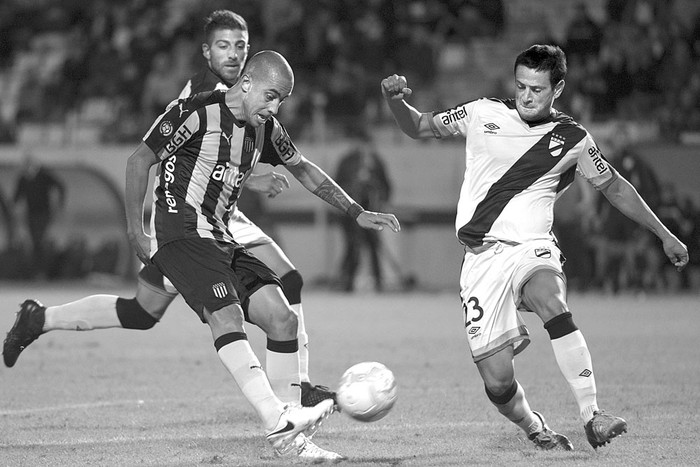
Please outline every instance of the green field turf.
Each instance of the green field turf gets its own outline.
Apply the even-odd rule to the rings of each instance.
[[[349,456],[340,465],[396,466],[530,465],[599,466],[699,465],[700,461],[700,351],[696,342],[700,329],[700,296],[570,296],[571,309],[588,342],[594,360],[601,407],[627,419],[630,432],[595,452],[587,443],[572,395],[556,366],[547,335],[534,315],[525,316],[534,342],[516,361],[516,372],[533,408],[543,413],[552,428],[571,437],[575,452],[538,452],[516,427],[505,420],[489,403],[464,341],[457,293],[359,294],[345,295],[307,289],[304,304],[311,345],[311,376],[314,383],[335,386],[343,370],[358,361],[380,360],[396,373],[400,397],[392,412],[382,421],[364,425],[338,413],[332,416],[314,438],[318,445]],[[54,331],[43,336],[23,353],[14,369],[0,368],[0,466],[100,466],[287,465],[293,461],[276,459],[264,440],[259,423],[215,353],[207,327],[178,299],[160,324],[150,331],[101,330],[89,332]],[[132,287],[111,288],[46,285],[22,286],[1,284],[0,335],[4,336],[14,320],[17,303],[30,296],[51,306],[96,292],[132,294]],[[255,351],[264,360],[264,341],[260,332],[249,329]]]

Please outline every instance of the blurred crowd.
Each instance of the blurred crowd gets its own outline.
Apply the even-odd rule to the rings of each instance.
[[[0,143],[14,143],[23,124],[91,125],[99,130],[99,143],[132,143],[140,138],[150,123],[180,90],[192,73],[203,66],[201,50],[203,18],[215,8],[232,9],[248,19],[252,53],[270,47],[283,53],[294,67],[296,78],[294,96],[283,107],[285,125],[296,140],[351,134],[357,119],[377,125],[393,125],[380,98],[379,82],[387,73],[402,72],[422,95],[433,96],[432,109],[442,105],[438,89],[442,76],[453,72],[455,79],[480,75],[476,62],[461,61],[463,69],[451,69],[450,44],[468,44],[488,40],[507,49],[509,61],[513,47],[525,47],[509,23],[515,7],[534,8],[525,0],[204,0],[196,2],[184,0],[93,0],[3,0],[0,7]],[[558,34],[549,22],[558,16],[543,14],[529,25],[540,34],[538,42],[558,43],[570,59],[567,87],[556,107],[584,123],[613,120],[655,122],[659,137],[675,142],[688,133],[700,134],[700,9],[694,0],[601,0],[597,2],[540,2],[541,9],[567,8],[566,25]],[[581,287],[690,287],[689,272],[676,284],[667,284],[666,261],[649,245],[654,239],[628,225],[619,213],[597,206],[592,217],[559,215],[558,220],[561,241],[587,247],[569,249],[569,276]],[[654,187],[643,193],[667,224],[690,246],[694,265],[698,265],[698,207],[689,199],[678,199],[673,185],[644,181]],[[490,96],[510,97],[510,72],[500,80],[481,80],[480,86],[491,86]],[[620,228],[605,237],[599,225],[612,223]],[[590,4],[603,5],[604,15],[593,14]],[[624,164],[623,149],[618,150],[614,165]],[[613,285],[602,283],[610,273],[615,277]],[[632,182],[643,180],[631,172]]]
[[[665,256],[660,242],[654,234],[628,218],[615,208],[580,177],[576,177],[575,183],[568,189],[555,205],[555,233],[566,258],[564,268],[571,290],[616,293],[623,291],[642,293],[662,293],[672,291],[696,291],[700,289],[700,205],[690,196],[682,194],[672,182],[660,178],[631,141],[628,129],[622,124],[615,128],[615,137],[606,142],[606,157],[625,178],[630,181],[664,224],[689,248],[690,264],[679,274]]]
[[[700,10],[690,2],[654,0],[609,0],[607,4],[607,20],[599,25],[592,19],[585,1],[578,2],[575,15],[567,28],[567,36],[561,45],[567,54],[570,72],[567,78],[567,89],[563,97],[573,115],[581,121],[619,117],[629,120],[654,119],[659,123],[659,136],[671,141],[678,140],[683,132],[700,132]]]
[[[449,64],[449,44],[467,44],[476,38],[502,38],[509,30],[507,7],[514,9],[518,1],[486,0],[356,0],[244,0],[232,1],[130,0],[124,2],[65,0],[6,0],[0,4],[0,73],[0,140],[13,141],[17,126],[24,122],[93,121],[107,129],[100,138],[110,141],[138,138],[157,112],[175,96],[194,69],[201,66],[202,19],[215,8],[232,8],[249,21],[252,52],[271,47],[283,53],[293,65],[297,76],[296,96],[285,111],[304,118],[289,118],[290,132],[298,131],[297,138],[314,135],[316,131],[343,130],[360,115],[374,121],[387,117],[379,100],[378,83],[386,73],[401,71],[427,96]],[[570,67],[567,90],[560,105],[582,121],[615,117],[656,119],[663,128],[663,135],[672,138],[686,130],[700,130],[700,15],[683,0],[607,0],[605,21],[593,20],[585,2],[566,2],[572,17],[563,33],[553,38],[548,24],[532,24],[542,32],[541,41],[559,43],[569,55]],[[493,94],[504,92],[501,84],[494,84]]]

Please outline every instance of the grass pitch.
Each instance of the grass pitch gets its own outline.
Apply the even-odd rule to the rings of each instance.
[[[631,465],[697,465],[700,460],[700,352],[697,345],[700,296],[574,296],[569,301],[575,320],[586,336],[594,361],[600,406],[628,420],[630,432],[595,452],[587,443],[572,395],[558,370],[546,334],[535,315],[525,317],[532,336],[531,346],[516,359],[516,373],[533,408],[543,413],[552,428],[569,436],[576,449],[572,452],[540,452],[490,405],[465,343],[457,293],[338,294],[307,289],[304,294],[304,309],[311,342],[311,374],[313,382],[335,387],[343,371],[354,363],[369,360],[384,362],[395,374],[399,387],[399,402],[385,419],[367,425],[339,414],[333,415],[314,438],[317,444],[349,457],[338,465],[369,466],[561,465],[566,466]],[[207,327],[178,298],[159,325],[149,331],[99,330],[88,332],[55,331],[44,335],[23,353],[14,368],[0,368],[0,466],[236,466],[285,465],[297,462],[275,458],[264,440],[257,418],[216,356]],[[13,324],[17,304],[27,297],[37,298],[47,305],[64,303],[95,293],[133,295],[133,288],[40,284],[31,285],[1,284],[0,336]],[[250,339],[257,354],[264,362],[264,339],[261,333],[249,326]]]

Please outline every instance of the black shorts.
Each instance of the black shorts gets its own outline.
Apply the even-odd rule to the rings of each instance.
[[[161,246],[152,259],[154,263],[182,295],[185,300],[204,322],[203,315],[204,309],[213,312],[231,304],[237,303],[241,305],[245,314],[245,319],[249,322],[247,310],[250,296],[264,285],[273,284],[281,287],[281,281],[271,269],[241,246],[236,244],[221,243],[211,239],[182,239]]]

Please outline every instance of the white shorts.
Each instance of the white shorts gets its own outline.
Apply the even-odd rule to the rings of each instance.
[[[466,336],[474,361],[477,362],[494,354],[507,346],[513,345],[516,356],[529,344],[529,333],[520,315],[520,311],[526,311],[521,304],[521,291],[523,286],[536,271],[544,269],[551,270],[564,278],[562,267],[563,258],[560,251],[553,241],[542,240],[516,245],[496,243],[490,248],[478,254],[466,250],[460,276],[460,293],[464,315]]]
[[[256,225],[251,221],[236,207],[233,211],[228,224],[228,227],[235,241],[247,248],[261,245],[274,243],[273,239],[266,234]]]

